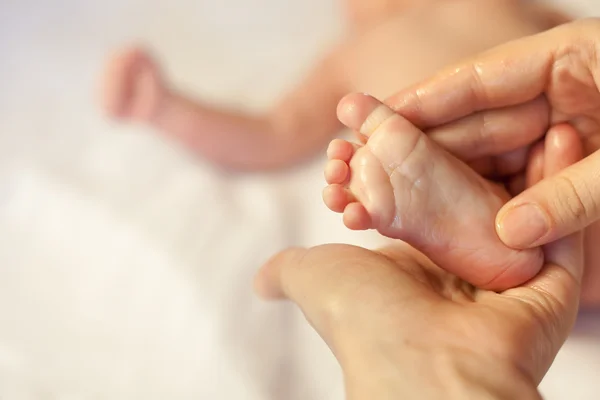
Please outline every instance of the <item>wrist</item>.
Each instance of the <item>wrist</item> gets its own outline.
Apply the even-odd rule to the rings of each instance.
[[[508,366],[497,359],[484,358],[467,351],[448,351],[444,349],[431,350],[424,354],[415,351],[403,349],[402,353],[394,356],[392,352],[380,355],[376,357],[358,358],[349,363],[352,366],[343,366],[348,400],[358,400],[365,399],[382,400],[403,398],[424,400],[433,399],[462,400],[466,399],[505,400],[521,399],[526,400],[542,400],[535,383],[526,375],[513,366]]]
[[[447,354],[440,357],[435,368],[436,375],[444,392],[450,394],[444,398],[453,399],[467,399],[471,398],[478,399],[511,400],[511,399],[538,400],[542,399],[536,385],[531,378],[514,366],[503,363],[501,359],[483,358],[466,351],[456,354]]]

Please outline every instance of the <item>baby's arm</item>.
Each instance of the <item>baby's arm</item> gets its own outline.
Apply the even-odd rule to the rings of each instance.
[[[159,129],[174,137],[203,157],[223,167],[242,170],[266,170],[290,166],[306,159],[324,147],[341,126],[335,114],[337,102],[346,91],[343,76],[339,70],[337,52],[320,62],[300,84],[271,110],[263,115],[253,115],[215,107],[195,101],[174,90],[169,90],[163,83],[155,63],[145,54],[137,50],[137,57],[144,57],[142,61],[129,62],[125,67],[133,71],[123,71],[121,79],[109,78],[109,84],[129,85],[130,89],[113,89],[107,92],[114,97],[116,93],[123,97],[129,96],[129,100],[116,102],[121,110],[126,103],[131,103],[125,116],[143,118]],[[133,103],[147,103],[144,93],[158,93],[155,107],[149,112],[136,112]],[[155,73],[144,73],[143,68],[153,68]],[[147,90],[142,86],[155,85],[156,90]],[[127,76],[140,80],[139,82],[128,82]],[[115,112],[113,106],[112,113],[123,116],[124,112]],[[112,67],[113,72],[119,69]],[[152,83],[150,77],[155,77]]]

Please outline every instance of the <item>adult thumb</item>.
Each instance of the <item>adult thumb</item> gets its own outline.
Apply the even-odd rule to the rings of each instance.
[[[499,212],[496,221],[497,232],[500,238],[507,246],[518,249],[524,249],[543,245],[556,240],[583,229],[600,218],[600,152],[596,152],[578,163],[571,166],[559,173],[541,181],[507,203]]]

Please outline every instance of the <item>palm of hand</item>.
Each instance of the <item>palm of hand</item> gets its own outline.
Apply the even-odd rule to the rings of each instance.
[[[351,269],[367,265],[372,269],[362,276],[359,271],[353,275],[369,278],[363,282],[358,279],[340,285],[335,297],[352,299],[352,303],[335,309],[348,311],[348,315],[335,315],[329,326],[345,326],[347,334],[336,352],[343,366],[345,360],[365,360],[360,353],[363,349],[380,349],[381,358],[389,358],[398,344],[420,351],[432,351],[431,357],[441,354],[458,354],[462,357],[471,357],[495,365],[501,365],[525,373],[528,378],[537,385],[549,367],[561,341],[565,326],[571,326],[572,321],[556,321],[556,316],[573,314],[559,311],[572,306],[547,293],[554,290],[562,291],[568,289],[547,280],[548,275],[558,276],[568,272],[557,266],[548,264],[540,277],[521,287],[498,293],[477,289],[443,270],[408,245],[401,244],[376,253],[350,246],[334,250],[354,255],[355,265],[347,266],[346,274],[352,274]],[[364,361],[358,366],[346,365],[344,369],[364,368]],[[364,345],[375,338],[378,343]],[[365,320],[373,321],[368,325],[364,325]],[[399,371],[406,378],[407,371]]]

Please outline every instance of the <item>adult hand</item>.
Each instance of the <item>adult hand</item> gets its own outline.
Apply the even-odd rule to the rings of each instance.
[[[440,399],[492,398],[497,399],[541,399],[536,389],[570,330],[576,314],[582,267],[580,234],[576,234],[548,246],[546,250],[547,264],[539,276],[527,284],[500,294],[476,289],[439,268],[408,245],[387,248],[377,252],[346,245],[327,245],[309,249],[291,249],[278,254],[263,267],[257,276],[256,286],[259,293],[268,298],[287,298],[298,304],[308,320],[329,346],[343,369],[347,399],[394,399],[399,398]]]
[[[566,121],[579,131],[587,158],[551,178],[543,181],[509,201],[497,215],[498,234],[507,245],[521,249],[548,243],[583,228],[600,219],[600,19],[580,20],[543,33],[503,45],[445,70],[431,79],[399,93],[386,102],[404,116],[423,129],[430,129],[430,135],[460,157],[471,162],[479,157],[508,153],[506,157],[501,157],[498,169],[513,172],[520,168],[508,165],[515,162],[515,153],[518,156],[524,152],[511,152],[535,141],[546,132],[547,127]],[[523,130],[506,129],[516,121],[541,128],[522,135]],[[516,157],[518,163],[524,164],[524,157]]]
[[[537,277],[523,286],[500,293],[479,290],[441,269],[417,251],[402,242],[377,252],[346,245],[327,245],[309,249],[290,249],[275,256],[259,272],[256,279],[256,290],[266,298],[287,298],[297,303],[309,321],[330,347],[343,369],[348,399],[380,399],[405,398],[434,399],[494,398],[499,399],[540,399],[536,389],[567,336],[576,316],[583,268],[582,235],[577,233],[544,247],[546,264]],[[570,126],[555,127],[549,132],[543,153],[553,157],[553,163],[541,162],[540,178],[550,175],[580,159],[582,150],[572,151],[580,143]],[[555,147],[556,142],[570,145]]]
[[[264,266],[256,277],[257,292],[268,298],[287,298],[297,303],[315,328],[334,352],[344,372],[348,399],[427,398],[458,398],[538,399],[537,387],[569,332],[577,312],[583,264],[581,233],[577,233],[544,247],[546,264],[537,277],[523,286],[500,293],[479,290],[444,271],[414,249],[403,243],[375,252],[346,245],[328,245],[310,249],[293,249],[280,253]],[[571,127],[564,125],[549,130],[545,145],[537,154],[552,157],[553,163],[541,158],[537,178],[550,176],[581,158],[580,144]]]

